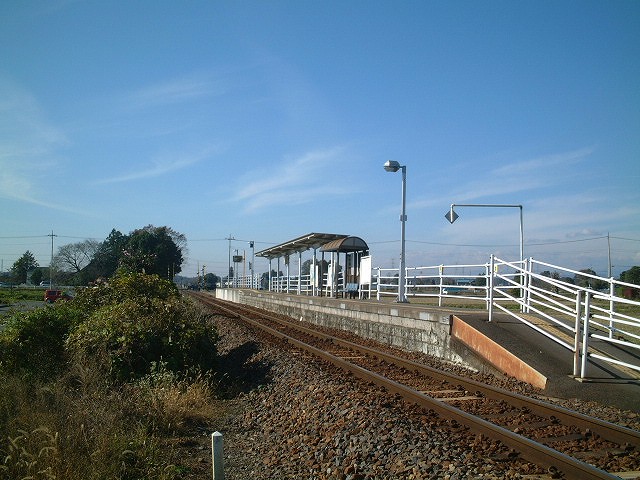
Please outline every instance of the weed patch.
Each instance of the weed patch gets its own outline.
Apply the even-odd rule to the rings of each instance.
[[[202,477],[203,464],[191,465],[182,457],[179,438],[197,435],[220,414],[212,382],[216,353],[217,333],[201,310],[178,295],[175,286],[157,277],[138,274],[115,278],[109,285],[81,291],[74,300],[10,317],[0,335],[0,480],[22,478],[80,480],[116,479],[121,480],[148,479],[172,480]]]

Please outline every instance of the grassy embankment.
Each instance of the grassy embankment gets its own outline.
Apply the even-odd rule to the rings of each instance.
[[[220,415],[211,378],[216,357],[216,332],[199,308],[181,297],[172,284],[153,276],[126,275],[112,279],[109,285],[83,291],[72,301],[21,313],[13,313],[3,319],[5,328],[0,333],[0,479],[176,479],[203,478],[207,464],[184,454],[181,447],[207,431],[207,424]]]

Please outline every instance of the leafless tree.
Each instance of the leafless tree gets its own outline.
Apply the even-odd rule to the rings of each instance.
[[[93,258],[100,246],[100,242],[90,239],[83,241],[64,245],[59,247],[58,251],[53,260],[54,268],[59,271],[64,271],[77,273],[81,271]]]

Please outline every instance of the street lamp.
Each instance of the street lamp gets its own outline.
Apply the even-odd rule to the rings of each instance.
[[[402,167],[397,161],[389,160],[384,164],[385,171],[394,173],[401,169],[402,173],[402,206],[400,218],[401,224],[401,247],[399,271],[398,290],[398,303],[409,303],[406,297],[405,288],[405,224],[407,219],[406,210],[406,166],[402,165]]]
[[[452,225],[458,217],[458,214],[454,211],[454,207],[483,207],[496,208],[494,207],[503,208],[519,208],[520,212],[520,261],[522,262],[524,259],[524,252],[523,229],[523,205],[501,204],[451,204],[450,209],[445,215],[445,217]]]

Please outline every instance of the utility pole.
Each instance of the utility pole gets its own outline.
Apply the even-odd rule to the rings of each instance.
[[[227,286],[228,288],[230,283],[231,267],[231,241],[236,239],[230,234],[228,235],[230,236],[225,239],[229,241],[228,252],[228,260],[227,281]]]
[[[610,234],[608,231],[607,235],[608,251],[608,278],[612,278],[612,268],[611,251]]]
[[[52,275],[53,269],[54,246],[54,239],[55,235],[53,229],[51,233],[52,234],[46,235],[51,237],[51,256],[49,274],[49,288],[53,287]]]

